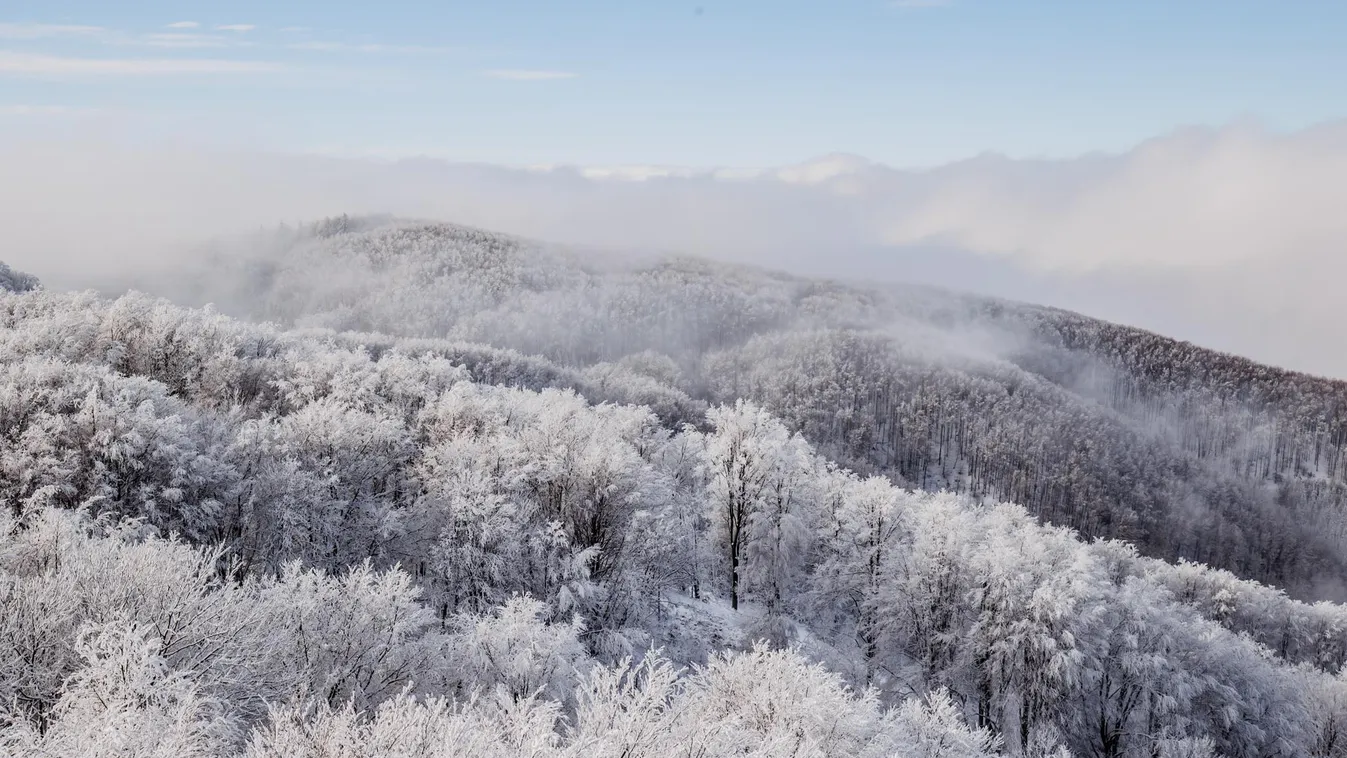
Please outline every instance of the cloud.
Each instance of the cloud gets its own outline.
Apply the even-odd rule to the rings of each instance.
[[[13,40],[32,40],[59,37],[90,37],[104,34],[107,30],[102,27],[85,25],[70,25],[27,23],[0,23],[0,39]]]
[[[287,44],[288,49],[303,51],[344,53],[348,52],[363,53],[386,53],[427,54],[451,52],[453,48],[429,46],[401,45],[392,45],[377,43],[367,43],[357,44],[323,41],[306,41]]]
[[[256,25],[250,24],[229,24],[225,25],[218,25],[213,28],[217,31],[226,31],[242,33],[252,31],[256,29]]]
[[[186,30],[197,29],[200,25],[196,22],[182,21],[168,24],[164,27],[178,31],[140,34],[97,26],[24,23],[0,23],[0,40],[29,41],[62,38],[70,38],[108,45],[161,47],[168,48],[213,48],[246,46],[252,44],[241,40],[235,35],[226,36],[194,33]],[[244,30],[244,24],[236,27],[220,27],[227,30]]]
[[[1162,268],[1218,266],[1266,259],[1296,250],[1323,255],[1347,243],[1347,225],[1333,191],[1347,171],[1347,126],[1341,123],[1287,135],[1244,124],[1220,130],[1190,129],[1145,142],[1122,156],[1099,156],[1067,161],[1014,161],[990,156],[910,178],[925,190],[894,205],[879,227],[885,241],[892,244],[938,242],[988,254],[1016,256],[1045,269],[1077,271],[1116,266]]]
[[[154,47],[188,49],[238,47],[240,43],[236,40],[224,38],[220,36],[189,33],[151,33],[133,40],[134,44]]]
[[[303,42],[287,44],[286,47],[290,49],[306,51],[333,52],[346,51],[351,49],[351,46],[343,43],[315,41],[307,41]]]
[[[628,165],[624,166],[602,166],[584,167],[577,170],[581,176],[589,179],[627,181],[642,181],[678,177],[690,178],[699,175],[697,170],[680,167],[660,166]],[[559,167],[552,166],[535,166],[532,170],[543,171],[556,171]]]
[[[13,105],[0,105],[0,115],[21,116],[76,116],[97,113],[98,109],[93,108],[55,105],[34,105],[17,104]]]
[[[1342,283],[1347,275],[1347,215],[1341,212],[1342,177],[1347,175],[1347,121],[1289,134],[1248,125],[1176,131],[1121,153],[1047,162],[984,156],[928,170],[900,170],[848,155],[833,155],[791,166],[753,169],[685,168],[656,166],[507,168],[424,159],[372,160],[295,155],[117,147],[104,142],[0,140],[0,221],[8,263],[40,275],[55,286],[90,286],[129,266],[148,266],[204,237],[347,212],[381,212],[454,221],[558,242],[617,249],[679,251],[868,283],[911,280],[1065,307],[1289,367],[1347,378],[1347,319],[1342,318]]]
[[[67,57],[0,51],[0,74],[40,76],[126,76],[149,75],[259,73],[280,70],[279,64],[261,61],[197,59],[151,59],[133,58],[103,59]]]
[[[520,81],[531,81],[554,80],[574,78],[579,75],[572,72],[552,70],[495,69],[482,72],[484,76],[498,79]]]

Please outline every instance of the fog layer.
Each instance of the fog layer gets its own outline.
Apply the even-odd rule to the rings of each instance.
[[[1012,160],[992,155],[921,171],[896,170],[850,156],[830,156],[797,166],[757,171],[660,171],[642,167],[521,169],[417,159],[393,162],[169,147],[133,147],[96,140],[12,141],[0,149],[0,218],[7,232],[3,258],[57,288],[96,286],[114,273],[155,267],[167,256],[184,255],[209,236],[342,213],[380,212],[447,220],[558,242],[627,250],[684,252],[841,278],[913,280],[1072,308],[1284,366],[1334,376],[1347,376],[1337,292],[1347,272],[1341,245],[1347,238],[1347,217],[1335,211],[1347,163],[1347,123],[1282,135],[1248,125],[1176,132],[1144,143],[1127,153],[1059,161]]]

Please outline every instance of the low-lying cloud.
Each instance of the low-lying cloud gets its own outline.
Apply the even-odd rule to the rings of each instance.
[[[934,171],[927,178],[936,180],[884,223],[885,239],[896,244],[939,238],[978,252],[1020,254],[1044,267],[1083,271],[1106,265],[1165,267],[1205,266],[1265,260],[1270,256],[1330,255],[1347,241],[1347,219],[1338,209],[1347,171],[1347,126],[1338,124],[1288,135],[1277,135],[1246,125],[1218,131],[1192,130],[1149,141],[1125,155],[1056,162],[1018,162],[990,159]]]
[[[915,280],[1068,307],[1303,370],[1347,378],[1347,319],[1342,317],[1342,282],[1347,280],[1347,216],[1339,208],[1347,175],[1347,122],[1286,134],[1250,126],[1185,130],[1149,141],[1126,153],[1056,161],[1026,161],[987,156],[929,170],[902,171],[845,155],[778,169],[694,171],[642,167],[519,169],[421,159],[387,162],[307,156],[8,140],[0,152],[0,221],[6,230],[0,259],[41,276],[54,286],[89,286],[126,267],[152,267],[207,237],[345,212],[382,212],[460,222],[563,243],[621,249],[680,251],[846,279]]]

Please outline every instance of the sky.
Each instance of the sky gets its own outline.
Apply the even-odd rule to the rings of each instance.
[[[0,258],[53,282],[90,287],[111,268],[159,263],[209,236],[345,212],[384,212],[461,222],[557,242],[692,253],[845,279],[918,281],[1065,307],[1301,370],[1347,378],[1347,329],[1340,283],[1347,280],[1347,56],[1347,3],[1244,0],[1116,3],[979,0],[596,2],[132,2],[7,0],[0,13]]]
[[[1257,118],[1274,127],[1293,129],[1345,115],[1341,84],[1347,65],[1347,5],[1329,2],[1276,3],[1271,0],[1082,2],[1029,0],[786,0],[406,2],[106,2],[102,0],[10,0],[0,6],[0,108],[48,122],[60,111],[122,117],[128,130],[277,149],[380,156],[431,155],[455,160],[507,164],[778,166],[833,152],[853,153],[896,167],[932,166],[990,151],[1017,157],[1061,157],[1126,148],[1177,126]]]

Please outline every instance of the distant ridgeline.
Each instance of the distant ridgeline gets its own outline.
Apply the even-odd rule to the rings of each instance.
[[[1347,597],[1337,578],[1347,574],[1347,384],[1277,370],[1163,337],[1057,310],[917,287],[857,287],[684,257],[601,258],[456,225],[339,218],[214,249],[195,269],[185,269],[155,290],[182,302],[215,304],[231,314],[289,325],[456,340],[543,356],[595,386],[643,385],[643,392],[666,394],[661,417],[671,425],[696,418],[698,403],[748,398],[763,403],[830,456],[860,471],[885,473],[902,485],[1010,499],[1051,523],[1071,526],[1087,537],[1125,537],[1155,557],[1193,559],[1284,587],[1302,597]]]

